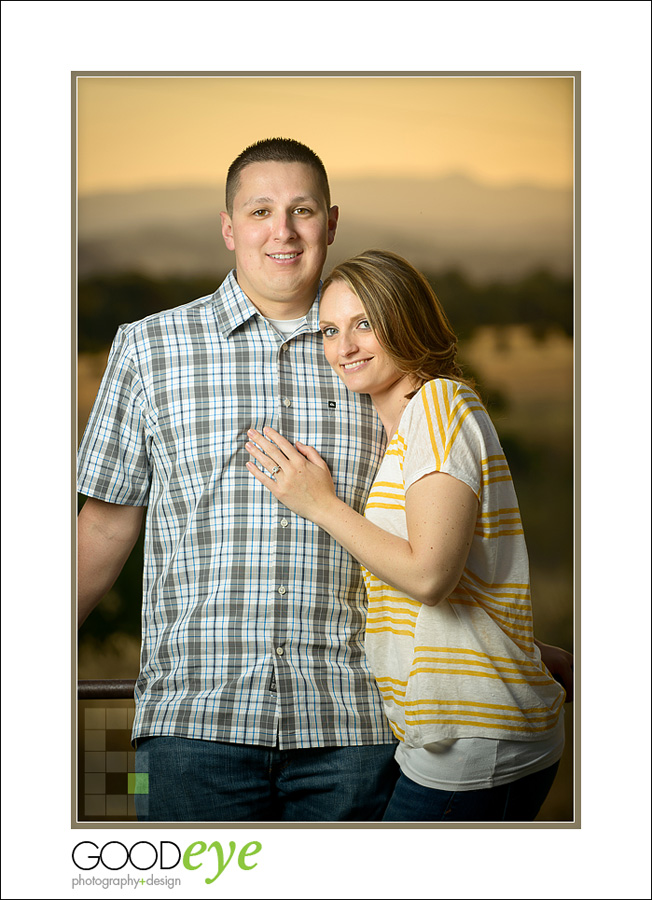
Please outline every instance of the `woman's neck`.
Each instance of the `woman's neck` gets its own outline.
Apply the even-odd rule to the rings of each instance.
[[[419,387],[411,376],[405,375],[380,395],[371,394],[371,399],[384,428],[389,442],[391,440],[398,427],[403,412],[409,401],[407,395]]]

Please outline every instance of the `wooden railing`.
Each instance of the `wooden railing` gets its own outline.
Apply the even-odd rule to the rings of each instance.
[[[101,680],[80,680],[78,683],[78,700],[85,700],[134,699],[135,680],[99,679]]]

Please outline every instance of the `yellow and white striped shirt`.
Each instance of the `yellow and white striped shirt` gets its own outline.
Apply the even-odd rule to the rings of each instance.
[[[558,721],[566,694],[543,664],[533,638],[528,558],[517,500],[509,469],[493,424],[475,392],[453,380],[435,379],[424,386],[407,405],[370,492],[364,516],[387,531],[408,539],[404,500],[408,488],[428,473],[444,472],[468,484],[479,499],[479,512],[473,541],[461,580],[450,596],[435,607],[426,607],[363,570],[369,601],[366,632],[366,651],[383,698],[385,712],[396,736],[408,746],[416,747],[451,738],[480,737],[511,740],[534,741],[549,737]]]

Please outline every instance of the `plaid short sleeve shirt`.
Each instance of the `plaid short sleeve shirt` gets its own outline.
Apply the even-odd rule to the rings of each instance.
[[[361,512],[383,450],[382,428],[367,397],[350,394],[329,368],[322,351],[316,302],[303,325],[290,339],[282,338],[248,301],[232,272],[216,293],[119,329],[81,447],[79,458],[79,492],[107,502],[147,507],[143,592],[141,669],[137,684],[133,736],[164,735],[292,748],[393,742],[364,652],[366,599],[359,565],[330,536],[281,505],[245,468],[247,429],[272,426],[288,439],[315,446],[331,468],[338,496]]]

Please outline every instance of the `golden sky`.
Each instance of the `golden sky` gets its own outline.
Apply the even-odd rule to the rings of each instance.
[[[322,158],[331,178],[407,175],[430,178],[460,172],[492,185],[528,182],[547,187],[570,187],[573,173],[573,79],[569,77],[390,77],[383,77],[110,77],[78,77],[78,183],[80,193],[223,182],[228,165],[248,143],[270,136],[293,137],[309,145]]]

